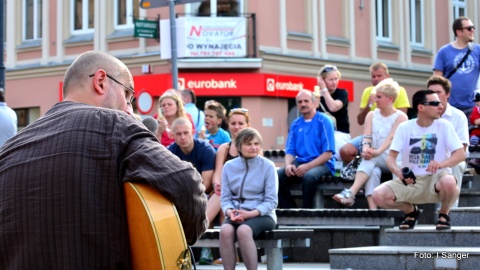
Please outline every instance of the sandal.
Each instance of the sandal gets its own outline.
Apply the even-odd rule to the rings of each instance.
[[[344,205],[348,206],[352,206],[355,202],[355,198],[352,193],[349,189],[344,189],[341,193],[334,195],[332,198],[336,201]]]
[[[441,213],[439,213],[438,218],[436,225],[436,230],[446,230],[451,229],[450,220],[450,219],[449,215]],[[445,220],[446,221],[441,221],[440,218],[444,218]]]
[[[414,209],[413,211],[409,213],[404,215],[404,220],[399,227],[400,230],[405,230],[412,229],[414,228],[420,214],[420,211],[417,205],[413,204],[411,205],[415,208]],[[412,219],[407,219],[407,218],[411,218]]]

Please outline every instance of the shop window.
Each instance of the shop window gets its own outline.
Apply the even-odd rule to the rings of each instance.
[[[238,2],[235,0],[217,0],[217,16],[238,16],[239,13],[238,8]],[[210,16],[211,11],[210,6],[211,5],[209,0],[206,0],[201,3],[198,9],[198,16]]]
[[[23,0],[23,22],[24,28],[23,39],[24,41],[31,40],[40,39],[42,36],[42,0]]]
[[[40,116],[40,108],[38,107],[34,107],[30,108],[24,108],[14,109],[17,115],[18,122],[17,126],[18,130],[19,131],[27,126],[31,123],[38,119]]]

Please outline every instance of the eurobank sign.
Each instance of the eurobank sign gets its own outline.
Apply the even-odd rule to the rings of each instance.
[[[194,90],[197,96],[247,96],[295,98],[299,90],[304,89],[312,90],[316,84],[316,78],[312,77],[293,76],[287,75],[260,73],[179,73],[178,84],[179,89],[187,88]],[[135,89],[138,94],[144,91],[148,91],[152,96],[157,97],[171,87],[171,74],[153,74],[149,75],[134,76]],[[353,81],[340,80],[338,87],[346,89],[349,94],[349,101],[352,102],[354,95],[354,85]]]

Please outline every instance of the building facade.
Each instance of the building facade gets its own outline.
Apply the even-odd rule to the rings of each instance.
[[[45,113],[52,105],[62,100],[61,83],[66,69],[80,53],[90,50],[101,50],[116,56],[129,67],[134,77],[138,114],[155,115],[159,96],[177,83],[178,88],[189,87],[198,94],[197,106],[202,108],[204,100],[217,99],[228,109],[239,107],[249,108],[253,126],[264,136],[264,149],[284,149],[289,122],[296,114],[294,98],[299,89],[313,89],[319,68],[326,64],[335,65],[342,72],[341,85],[349,91],[349,113],[352,137],[361,133],[364,128],[355,123],[363,89],[371,84],[368,67],[374,62],[381,61],[389,66],[391,76],[407,89],[409,97],[418,89],[425,88],[426,80],[430,75],[437,50],[443,45],[455,39],[451,27],[454,17],[468,16],[475,25],[479,25],[479,3],[475,0],[224,0],[201,1],[175,6],[174,12],[179,25],[194,25],[197,20],[205,19],[203,26],[220,19],[239,18],[245,33],[242,37],[244,42],[237,45],[205,47],[201,50],[190,50],[188,55],[175,60],[165,57],[172,52],[163,46],[172,41],[164,31],[159,39],[138,37],[135,24],[136,19],[154,21],[170,19],[170,8],[166,7],[143,9],[137,0],[6,0],[5,35],[6,96],[8,105],[17,111],[20,129]],[[190,34],[207,41],[215,35],[226,35],[230,28],[225,26],[204,36],[199,27],[192,27]],[[183,39],[188,45],[176,42],[178,51],[190,48],[191,36]]]

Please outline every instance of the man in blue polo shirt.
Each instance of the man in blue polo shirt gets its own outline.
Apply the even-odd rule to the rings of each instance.
[[[296,97],[296,103],[299,111],[302,116],[293,121],[290,128],[286,144],[285,167],[278,169],[279,187],[279,191],[278,195],[279,201],[278,208],[297,208],[296,204],[290,192],[290,184],[297,183],[302,183],[303,204],[302,208],[313,208],[313,199],[316,192],[316,186],[319,182],[322,176],[332,175],[334,171],[334,163],[333,156],[335,152],[334,135],[334,129],[333,124],[329,117],[322,113],[316,111],[317,103],[312,91],[306,90],[301,90]]]

